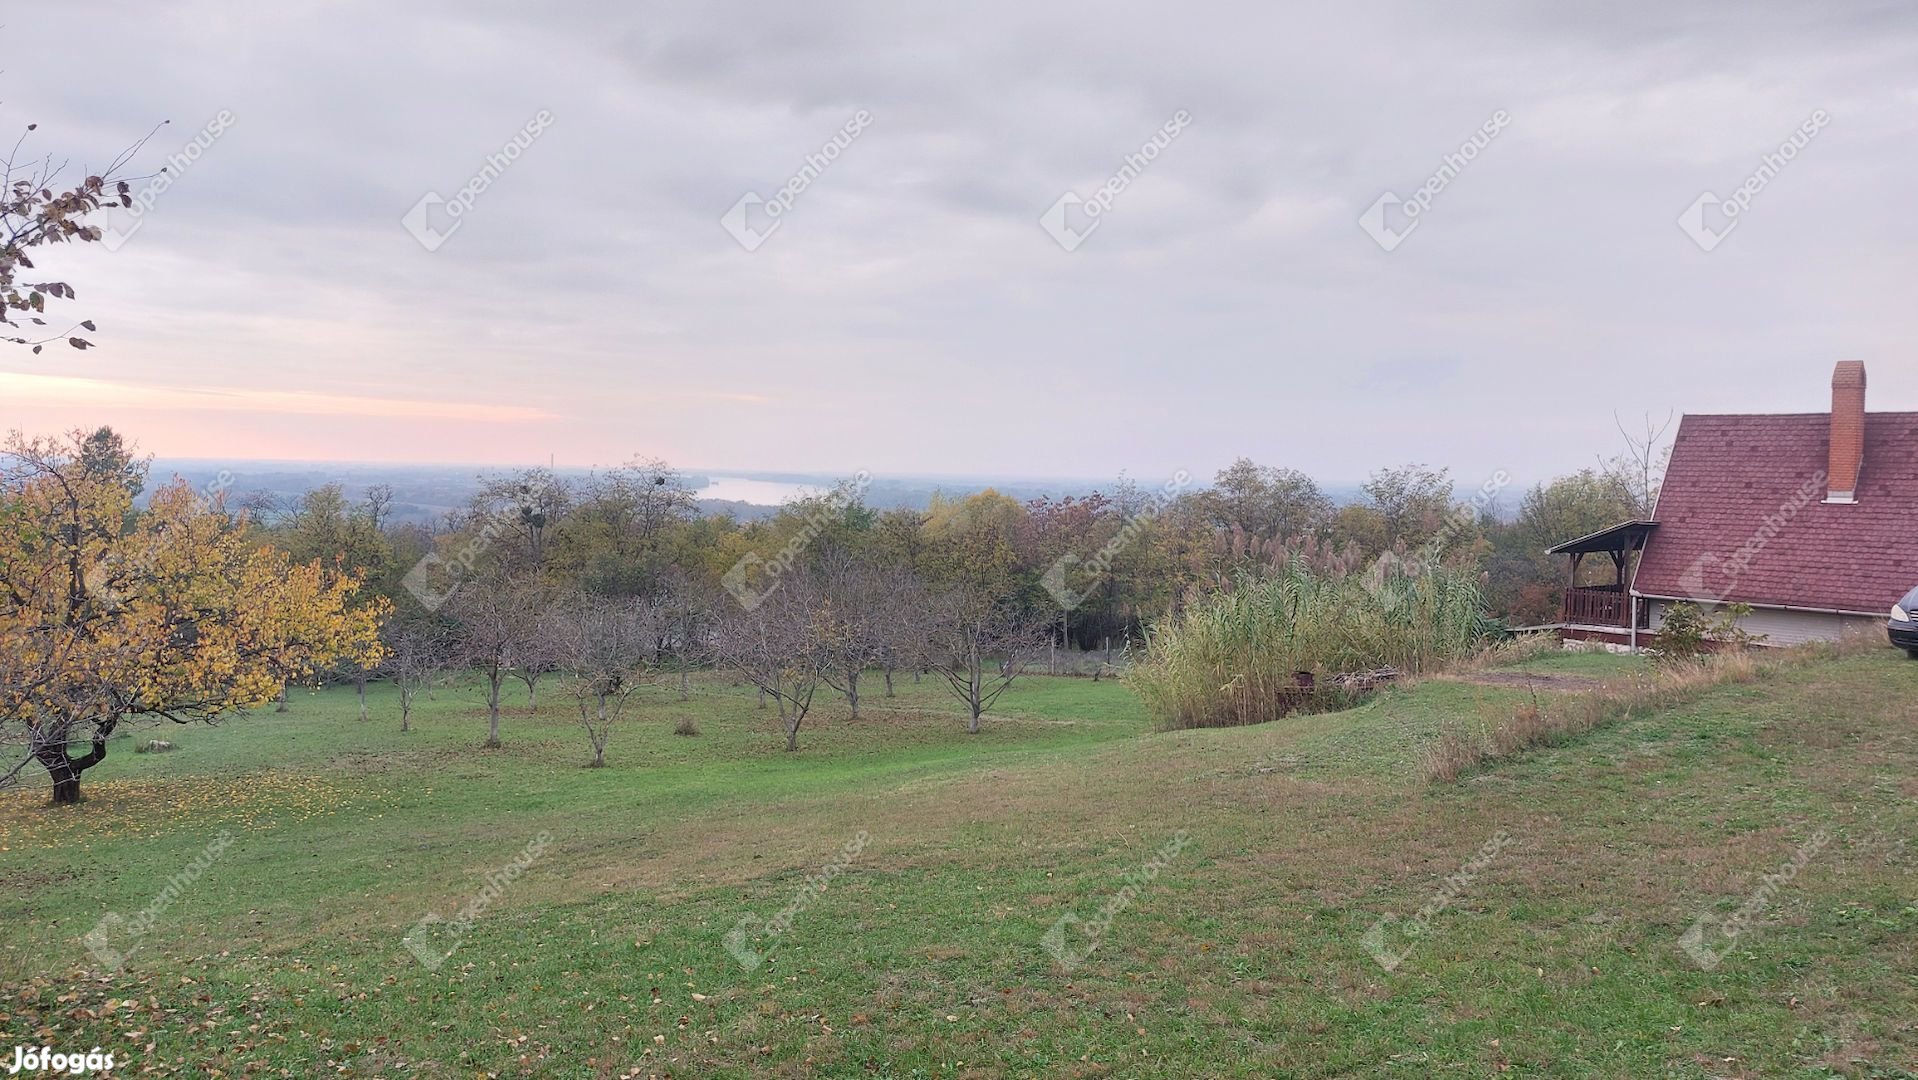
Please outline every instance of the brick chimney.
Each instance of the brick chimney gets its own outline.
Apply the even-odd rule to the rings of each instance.
[[[1853,503],[1864,456],[1866,369],[1861,361],[1839,361],[1835,368],[1832,381],[1832,402],[1827,503]]]

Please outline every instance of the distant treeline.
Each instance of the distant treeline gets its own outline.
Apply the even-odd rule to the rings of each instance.
[[[388,521],[433,524],[466,507],[495,470],[465,466],[370,463],[325,463],[242,461],[224,463],[198,459],[155,459],[150,470],[156,482],[177,476],[199,489],[225,478],[232,500],[252,507],[256,515],[267,516],[290,509],[307,493],[333,484],[352,503],[360,500],[377,487],[391,490]],[[1020,500],[1092,495],[1105,485],[1083,480],[1011,480],[987,477],[897,477],[873,477],[864,491],[864,504],[877,509],[930,509],[934,498],[970,495],[988,488]],[[809,473],[713,473],[687,470],[679,475],[682,483],[697,494],[716,481],[742,477],[774,487],[827,491],[846,477]],[[775,516],[783,497],[752,500],[696,497],[696,506],[703,514],[728,514],[742,522]],[[1339,506],[1363,500],[1365,492],[1356,485],[1327,485],[1324,490]],[[589,469],[558,469],[554,474],[569,483],[585,483],[594,473]]]
[[[1341,504],[1302,472],[1240,460],[1204,482],[1187,477],[1150,488],[1123,479],[1090,494],[1023,498],[993,488],[953,498],[933,493],[924,509],[875,505],[873,482],[860,478],[753,518],[701,509],[689,477],[656,460],[576,475],[532,468],[482,477],[462,505],[426,522],[401,519],[393,489],[375,483],[354,499],[341,484],[326,484],[290,500],[252,506],[237,480],[226,494],[229,509],[246,509],[260,537],[300,561],[319,558],[353,571],[402,610],[419,604],[403,584],[408,572],[430,557],[442,566],[501,567],[595,595],[652,597],[679,583],[722,592],[739,570],[849,560],[928,577],[928,560],[953,558],[948,548],[962,536],[970,558],[1004,566],[1007,595],[1032,619],[1052,626],[1060,644],[1099,649],[1139,640],[1147,623],[1179,611],[1191,598],[1224,589],[1241,572],[1282,565],[1292,552],[1332,555],[1357,570],[1389,555],[1405,563],[1474,568],[1492,612],[1516,625],[1554,617],[1564,568],[1543,553],[1551,544],[1645,513],[1655,492],[1625,467],[1589,469],[1521,493],[1509,522],[1492,509],[1512,497],[1498,477],[1461,499],[1447,470],[1410,465],[1376,471],[1353,502]]]

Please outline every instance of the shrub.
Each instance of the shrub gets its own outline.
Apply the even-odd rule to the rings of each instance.
[[[1432,564],[1411,572],[1396,564],[1367,577],[1311,565],[1301,558],[1261,576],[1242,578],[1232,589],[1204,599],[1148,633],[1145,655],[1128,678],[1149,707],[1167,728],[1241,725],[1266,721],[1303,709],[1322,709],[1342,702],[1347,696],[1336,689],[1330,676],[1390,667],[1415,676],[1475,653],[1498,627],[1487,615],[1473,572],[1460,568]]]
[[[1723,649],[1743,650],[1762,639],[1742,629],[1741,620],[1753,611],[1748,604],[1731,604],[1715,616],[1709,615],[1693,604],[1677,603],[1668,610],[1657,633],[1655,658],[1660,664],[1677,665],[1696,663],[1705,655]]]
[[[699,730],[693,718],[689,717],[684,717],[678,720],[673,733],[682,736],[695,736],[699,735]]]

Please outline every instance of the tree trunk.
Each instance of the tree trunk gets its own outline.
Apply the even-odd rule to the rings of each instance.
[[[679,689],[680,700],[685,701],[689,699],[689,670],[683,667],[680,672]]]
[[[894,686],[894,670],[890,667],[886,667],[884,671],[885,692],[884,696],[889,699],[896,697]]]
[[[860,718],[859,711],[859,689],[858,684],[861,673],[857,671],[849,671],[848,675],[847,692],[846,696],[850,707],[850,718],[856,720]]]
[[[361,672],[356,677],[356,686],[361,723],[367,721],[368,715],[366,700],[366,687],[367,679],[365,673]]]
[[[409,732],[410,713],[412,705],[413,693],[403,689],[401,693],[402,723],[401,730],[403,734]]]
[[[798,746],[797,738],[800,724],[796,718],[787,722],[786,726],[787,740],[785,748],[786,752],[798,752]]]
[[[498,748],[501,744],[499,732],[501,685],[501,675],[494,674],[489,677],[489,735],[483,747],[489,749]]]
[[[34,757],[47,769],[52,785],[52,802],[56,805],[74,805],[81,802],[80,779],[83,772],[104,760],[107,750],[107,739],[113,729],[111,722],[94,733],[91,752],[79,758],[71,757],[66,742],[38,747],[34,751]]]
[[[982,658],[975,645],[970,653],[969,678],[969,706],[970,716],[967,734],[977,735],[980,729],[982,682]]]
[[[607,694],[597,692],[594,696],[595,704],[595,722],[586,724],[593,750],[593,758],[588,767],[593,768],[604,768],[604,750],[610,739],[610,725],[608,721],[607,702]],[[581,716],[584,720],[584,709]]]
[[[290,710],[289,698],[287,685],[283,684],[279,693],[275,710],[276,713],[284,713]]]
[[[528,711],[529,714],[536,714],[537,710],[536,685],[536,680],[528,680],[526,684],[528,688],[528,696],[529,700]]]
[[[757,707],[763,709],[766,702],[767,694],[767,689],[761,685],[758,689]]]

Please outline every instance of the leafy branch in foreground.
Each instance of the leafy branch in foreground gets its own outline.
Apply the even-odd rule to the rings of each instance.
[[[36,269],[27,250],[49,244],[101,242],[104,235],[99,226],[86,223],[88,216],[111,204],[130,209],[134,203],[130,182],[117,176],[145,144],[145,137],[116,156],[102,172],[85,176],[79,183],[64,189],[57,185],[66,163],[46,158],[21,160],[21,149],[37,125],[29,124],[0,166],[0,327],[12,328],[12,332],[0,331],[0,342],[28,346],[37,355],[46,344],[64,339],[71,347],[84,350],[93,344],[77,332],[97,330],[92,320],[77,321],[64,332],[50,333],[27,328],[49,326],[44,316],[49,300],[75,299],[75,289],[65,281],[19,282],[18,271]]]

